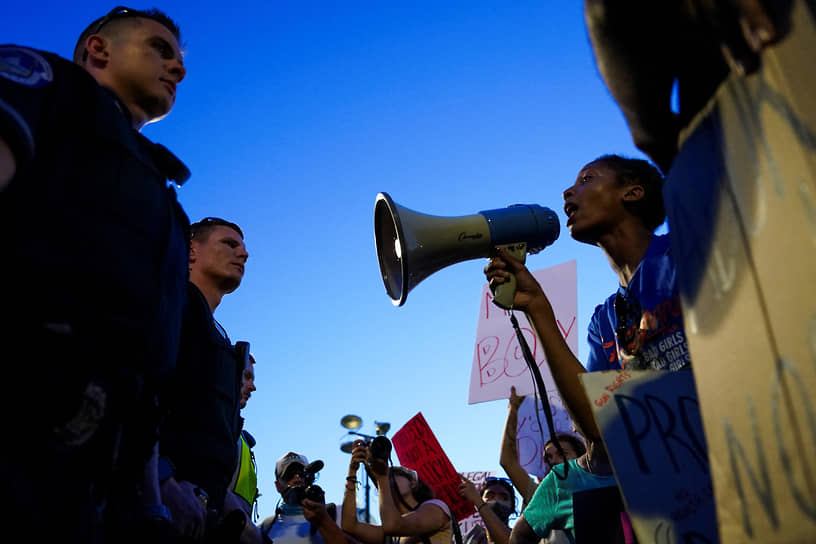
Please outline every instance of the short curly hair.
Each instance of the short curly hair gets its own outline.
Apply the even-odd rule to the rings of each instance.
[[[607,154],[597,158],[591,163],[599,163],[609,168],[615,172],[618,180],[622,185],[640,185],[644,190],[644,197],[638,201],[624,203],[629,212],[641,219],[644,224],[649,230],[653,231],[665,221],[666,214],[662,191],[664,180],[663,176],[658,168],[646,160],[625,157],[613,154]]]

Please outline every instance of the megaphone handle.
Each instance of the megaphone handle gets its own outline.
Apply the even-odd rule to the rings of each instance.
[[[501,308],[506,310],[512,308],[517,284],[515,275],[511,275],[509,280],[497,286],[493,294],[493,302]],[[500,246],[510,255],[522,263],[526,261],[526,248],[527,246],[525,242],[517,243]]]

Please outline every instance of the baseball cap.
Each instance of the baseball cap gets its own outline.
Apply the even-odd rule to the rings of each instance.
[[[277,461],[275,471],[276,479],[280,480],[288,467],[295,463],[300,464],[305,468],[309,463],[306,457],[300,454],[293,452],[288,452]]]

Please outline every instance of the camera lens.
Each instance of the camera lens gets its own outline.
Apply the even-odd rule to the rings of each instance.
[[[371,442],[369,449],[373,458],[382,460],[387,462],[390,456],[392,445],[388,438],[384,436],[376,436]]]
[[[302,486],[295,486],[287,489],[283,497],[286,504],[293,505],[300,505],[302,501],[306,495],[306,487]]]
[[[325,494],[321,487],[316,485],[311,485],[305,489],[304,497],[312,501],[319,503],[325,503]]]

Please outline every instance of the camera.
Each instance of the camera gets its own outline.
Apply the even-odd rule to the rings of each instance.
[[[372,457],[386,462],[390,459],[390,455],[392,447],[390,440],[384,436],[376,436],[371,441],[369,445],[369,450]]]
[[[307,486],[300,486],[290,487],[286,492],[284,500],[287,504],[294,505],[300,505],[305,498],[315,502],[321,503],[325,503],[325,492],[320,486],[312,484]]]
[[[292,486],[286,489],[283,494],[284,502],[291,505],[300,505],[305,498],[315,502],[321,503],[325,503],[325,492],[320,486],[314,485],[315,475],[323,468],[324,463],[318,460],[311,463],[304,468],[302,478],[305,484],[300,486]]]

